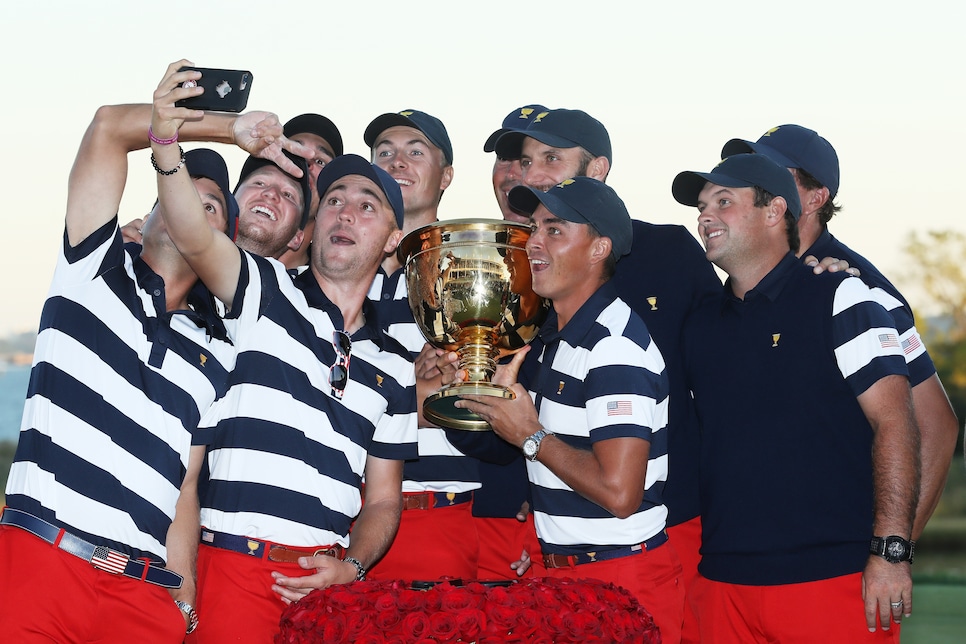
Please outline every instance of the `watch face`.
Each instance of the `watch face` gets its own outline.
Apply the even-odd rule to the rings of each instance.
[[[906,552],[906,548],[904,544],[898,541],[892,541],[887,544],[887,555],[898,560],[903,558]]]
[[[522,450],[525,456],[529,457],[534,455],[536,453],[537,443],[534,439],[529,438],[522,444]]]

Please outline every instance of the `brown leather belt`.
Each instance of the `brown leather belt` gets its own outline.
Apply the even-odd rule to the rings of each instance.
[[[473,498],[473,492],[456,493],[434,492],[424,492],[420,493],[404,493],[403,498],[403,510],[426,510],[435,508],[452,506],[470,502]]]
[[[214,547],[244,554],[261,559],[266,559],[273,562],[296,563],[300,557],[323,555],[342,559],[345,553],[345,548],[337,544],[329,546],[298,548],[293,548],[258,539],[216,532],[202,527],[201,536],[201,542]]]

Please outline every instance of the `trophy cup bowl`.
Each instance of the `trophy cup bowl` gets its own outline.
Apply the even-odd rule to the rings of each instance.
[[[530,267],[525,248],[531,230],[525,225],[496,219],[461,219],[434,223],[412,231],[400,243],[397,253],[405,268],[409,304],[415,321],[428,343],[439,349],[456,352],[459,356],[458,368],[467,371],[468,381],[444,386],[424,401],[423,411],[426,418],[439,426],[471,431],[485,431],[491,429],[484,420],[468,410],[456,408],[454,404],[461,395],[486,395],[510,398],[515,397],[508,388],[491,383],[498,357],[522,348],[534,338],[547,314],[549,303],[532,291]]]

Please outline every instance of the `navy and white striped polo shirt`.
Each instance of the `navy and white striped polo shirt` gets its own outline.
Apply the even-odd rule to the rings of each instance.
[[[915,386],[931,378],[937,371],[915,326],[914,316],[910,305],[894,286],[873,264],[838,240],[826,229],[809,249],[802,256],[813,255],[819,258],[834,257],[847,260],[851,266],[859,268],[861,272],[860,279],[872,289],[873,296],[893,317],[895,327],[899,334],[900,345],[908,366],[911,386]]]
[[[239,351],[227,394],[213,405],[200,426],[212,434],[207,461],[209,480],[203,488],[202,524],[212,530],[297,546],[347,544],[350,525],[361,509],[361,487],[367,455],[400,461],[416,455],[415,377],[411,359],[404,348],[380,330],[375,310],[365,305],[366,324],[352,335],[349,381],[340,400],[333,395],[329,380],[329,368],[337,361],[332,332],[344,329],[340,310],[324,294],[310,269],[292,280],[281,263],[242,252],[242,267],[237,294],[226,323]]]
[[[443,428],[420,427],[418,434],[418,460],[409,460],[404,465],[402,492],[422,492],[427,491],[461,493],[480,488],[478,461],[474,458],[466,456],[449,441]],[[414,320],[408,301],[404,267],[397,270],[390,276],[380,267],[369,292],[368,296],[378,309],[383,329],[405,346],[414,359],[424,347],[426,341]]]
[[[526,463],[532,487],[534,518],[544,553],[573,554],[608,546],[637,545],[663,531],[668,513],[660,497],[667,474],[668,381],[663,358],[640,318],[618,297],[610,281],[595,292],[561,331],[557,331],[557,316],[552,310],[539,335],[545,346],[540,357],[539,372],[529,386],[542,425],[572,447],[590,450],[594,443],[613,438],[632,437],[650,441],[643,502],[635,513],[625,519],[616,518],[598,505],[578,494],[539,461]]]
[[[872,429],[856,398],[883,377],[908,374],[894,322],[862,280],[838,272],[815,275],[790,252],[742,301],[726,290],[689,317],[684,339],[688,375],[701,425],[702,560],[698,569],[705,577],[728,583],[759,585],[792,584],[831,578],[862,571],[868,559],[873,522]]]
[[[173,517],[195,430],[203,412],[224,389],[234,349],[226,340],[210,339],[208,322],[192,311],[166,312],[164,281],[131,249],[124,248],[115,217],[72,249],[66,235],[42,315],[16,455],[6,487],[7,504],[40,517],[97,545],[105,545],[134,557],[166,561],[166,534]]]

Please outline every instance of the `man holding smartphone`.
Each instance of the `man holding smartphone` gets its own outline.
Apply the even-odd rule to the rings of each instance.
[[[225,321],[238,353],[226,393],[200,422],[200,431],[210,436],[207,464],[211,475],[202,495],[198,609],[203,621],[189,642],[271,641],[285,602],[295,601],[313,589],[360,579],[387,549],[398,526],[401,511],[402,460],[416,456],[415,378],[409,352],[378,328],[366,293],[382,260],[400,242],[403,206],[398,184],[386,173],[355,154],[339,157],[320,172],[317,188],[323,196],[314,237],[311,267],[293,280],[281,264],[238,249],[227,240],[206,233],[203,208],[180,172],[178,149],[155,142],[153,149],[159,168],[159,194],[173,242],[211,290],[229,309]],[[174,102],[193,93],[179,86],[191,74],[170,66],[156,93],[152,126],[161,137],[174,137],[192,112],[173,107]],[[276,121],[267,120],[248,130],[282,164],[281,144],[301,150],[283,137]]]

